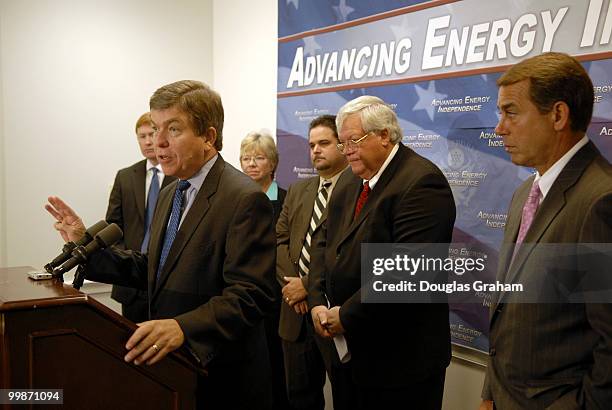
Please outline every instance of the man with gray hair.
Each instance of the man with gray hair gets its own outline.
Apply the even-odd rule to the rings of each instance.
[[[342,397],[334,397],[334,409],[409,408],[424,410],[441,408],[446,368],[450,360],[448,305],[444,303],[427,304],[361,303],[361,243],[450,243],[455,217],[455,206],[451,190],[443,174],[433,163],[401,144],[402,134],[395,112],[379,97],[363,96],[349,102],[340,109],[337,118],[339,137],[338,149],[345,155],[355,176],[352,181],[338,188],[337,200],[329,204],[325,248],[320,242],[312,254],[322,268],[311,271],[308,302],[316,331],[323,337],[344,336],[352,359],[344,365],[345,377],[335,382],[342,384],[335,389]]]

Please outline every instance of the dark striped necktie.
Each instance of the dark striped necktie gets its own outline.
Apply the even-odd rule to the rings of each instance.
[[[145,219],[145,233],[141,247],[141,252],[143,253],[147,252],[149,242],[150,238],[150,231],[154,212],[159,194],[160,190],[160,187],[158,175],[158,169],[154,167],[150,169],[153,172],[150,184],[146,202]]]
[[[308,275],[309,271],[310,263],[311,242],[314,231],[321,221],[322,215],[327,205],[328,194],[328,190],[332,183],[331,181],[324,181],[316,197],[310,222],[300,255],[298,266],[298,270],[300,277]]]

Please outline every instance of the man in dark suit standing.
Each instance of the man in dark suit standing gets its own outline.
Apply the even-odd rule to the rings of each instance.
[[[511,203],[504,238],[504,246],[500,254],[497,280],[508,283],[533,281],[543,270],[536,256],[540,252],[532,244],[612,243],[612,168],[586,136],[586,131],[592,115],[594,98],[593,85],[583,67],[572,57],[559,53],[546,53],[523,61],[509,69],[497,82],[499,87],[498,104],[501,114],[495,133],[501,136],[513,163],[534,168],[538,172],[516,190]],[[481,408],[514,409],[609,409],[612,403],[612,304],[592,303],[545,303],[509,303],[503,298],[492,306],[490,321],[490,353]],[[579,277],[579,254],[570,254],[548,262],[545,269],[555,273],[542,283],[548,288],[561,278]],[[598,275],[609,275],[610,266],[604,266]]]
[[[116,223],[124,232],[123,240],[117,246],[127,249],[136,250],[146,253],[150,237],[150,226],[160,190],[177,178],[169,176],[166,178],[154,152],[153,129],[149,112],[141,115],[136,124],[135,129],[140,150],[145,159],[118,171],[110,195],[106,217],[107,223]],[[145,291],[133,288],[114,285],[112,290],[111,297],[122,304],[122,315],[132,321],[138,323],[148,320],[148,305]]]
[[[361,243],[450,243],[455,217],[455,207],[451,190],[443,174],[435,165],[402,144],[402,134],[395,112],[378,97],[362,96],[345,104],[338,113],[339,149],[345,154],[356,177],[336,193],[338,200],[331,202],[328,208],[326,246],[323,252],[322,271],[312,270],[308,301],[316,331],[326,337],[344,335],[351,358],[346,365],[347,376],[338,390],[343,404],[335,409],[412,408],[421,410],[441,408],[446,366],[450,360],[450,345],[448,305],[444,303],[428,304],[361,303]]]
[[[288,398],[293,409],[323,409],[325,405],[323,390],[325,382],[325,364],[323,354],[330,354],[329,342],[316,338],[311,318],[308,314],[307,294],[310,266],[310,249],[314,237],[320,232],[320,228],[327,218],[327,204],[332,196],[343,170],[347,168],[346,158],[337,150],[338,136],[336,129],[335,115],[323,115],[313,120],[309,127],[310,158],[319,175],[290,185],[276,228],[277,234],[277,278],[282,287],[283,297],[280,322],[278,332],[282,340]]]
[[[92,254],[89,260],[86,274],[88,279],[148,289],[150,321],[142,323],[126,343],[127,353],[124,360],[140,365],[157,363],[170,352],[185,345],[208,371],[208,376],[199,380],[198,408],[215,409],[269,409],[272,401],[269,379],[269,362],[262,319],[269,310],[273,302],[275,255],[275,236],[272,224],[272,208],[266,196],[250,178],[224,161],[219,152],[222,148],[223,110],[220,96],[203,83],[195,81],[181,81],[160,87],[150,99],[151,117],[154,125],[156,155],[165,173],[179,178],[161,192],[153,220],[148,254],[112,248]],[[55,227],[67,238],[74,239],[84,233],[83,224],[75,213],[57,197],[50,197],[47,208],[57,220]]]

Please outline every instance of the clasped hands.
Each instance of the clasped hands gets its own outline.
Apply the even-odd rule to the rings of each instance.
[[[302,315],[308,313],[308,305],[306,299],[308,294],[302,282],[301,278],[297,277],[284,277],[283,279],[287,282],[285,286],[283,286],[282,291],[283,302],[294,308],[296,313]]]
[[[157,363],[169,353],[179,348],[185,342],[184,334],[177,321],[172,319],[146,321],[138,324],[138,328],[128,340],[125,346],[128,352],[123,359],[127,362],[133,362],[136,366],[144,363],[151,365]],[[45,208],[55,219],[54,227],[60,234],[65,241],[78,241],[85,233],[85,226],[81,218],[71,207],[58,197],[50,196]]]
[[[336,306],[329,308],[323,305],[312,307],[311,314],[315,330],[320,336],[328,338],[345,333],[345,330],[340,319],[340,306]]]

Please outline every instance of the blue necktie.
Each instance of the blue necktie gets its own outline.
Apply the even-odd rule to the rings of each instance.
[[[160,188],[158,176],[158,169],[154,167],[150,169],[153,173],[150,185],[146,203],[145,218],[145,235],[143,241],[141,245],[141,252],[144,253],[147,251],[150,238],[150,233],[153,216],[155,208],[159,194]]]
[[[185,180],[180,180],[177,185],[174,196],[172,209],[168,225],[165,236],[157,273],[157,279],[158,279],[168,255],[173,242],[176,237],[179,227],[183,202],[184,192],[190,187],[190,183]]]

